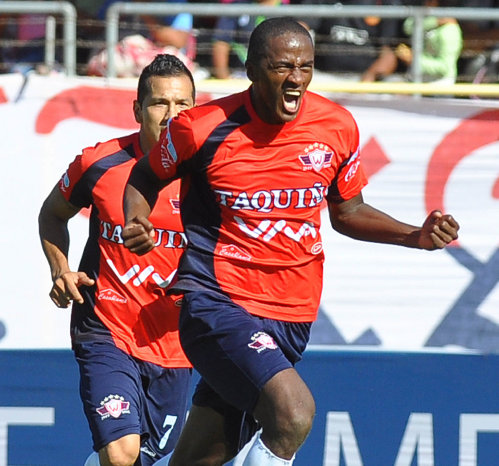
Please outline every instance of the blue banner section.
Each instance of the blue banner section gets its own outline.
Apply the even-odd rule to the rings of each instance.
[[[499,386],[499,357],[470,354],[460,354],[308,351],[298,369],[316,397],[317,411],[313,429],[306,443],[299,452],[295,466],[323,465],[328,466],[416,466],[489,465],[496,464],[499,457],[499,398],[496,391]]]
[[[0,432],[7,430],[7,445],[2,445],[7,451],[7,461],[4,465],[82,466],[88,455],[92,451],[90,434],[78,394],[79,380],[78,367],[70,350],[5,350],[0,352]],[[54,413],[52,425],[41,424],[39,412],[35,408],[52,409]],[[0,451],[0,463],[6,456],[4,451]],[[5,412],[2,408],[15,408]]]
[[[317,412],[312,432],[297,456],[295,466],[489,466],[497,463],[499,455],[499,355],[319,350],[307,350],[298,370],[316,396]],[[0,350],[0,465],[81,466],[91,450],[91,438],[78,395],[78,368],[69,350]]]

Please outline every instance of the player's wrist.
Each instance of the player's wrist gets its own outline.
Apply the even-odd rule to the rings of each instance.
[[[54,284],[58,279],[63,279],[64,275],[71,272],[69,269],[62,269],[52,273],[52,280]]]
[[[408,234],[403,245],[410,248],[421,249],[425,249],[424,245],[422,244],[421,237],[422,229],[418,229],[413,231]]]

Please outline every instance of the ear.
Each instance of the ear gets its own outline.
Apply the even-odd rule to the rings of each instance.
[[[136,100],[134,100],[133,103],[133,111],[135,119],[135,120],[138,124],[142,124],[142,109],[140,103]]]
[[[246,73],[248,78],[251,82],[255,82],[256,78],[256,75],[254,66],[250,62],[246,61],[245,64],[246,69]]]

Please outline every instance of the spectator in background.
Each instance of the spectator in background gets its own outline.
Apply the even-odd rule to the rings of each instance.
[[[8,14],[0,14],[0,40],[4,41],[12,38],[15,34],[15,24],[12,15]],[[14,55],[14,51],[12,47],[3,44],[0,48],[0,73],[6,73],[10,72],[11,64],[15,62]]]
[[[103,0],[71,0],[77,11],[77,36],[78,40],[76,45],[77,63],[77,67],[80,66],[79,74],[86,74],[86,65],[91,57],[100,51],[105,41],[105,23],[104,18],[99,16],[102,8]]]
[[[131,17],[120,16],[120,20],[123,24],[119,31],[120,40],[115,49],[115,64],[118,77],[138,77],[143,69],[157,54],[165,53],[178,56],[193,73],[195,66],[194,62],[195,54],[195,42],[192,32],[193,19],[191,14],[183,13],[173,16],[163,16],[139,15]],[[107,50],[101,50],[89,59],[87,74],[102,76],[107,72]],[[107,10],[116,0],[107,0],[102,6],[98,15],[100,19],[105,19]],[[187,0],[175,0],[175,3],[187,3]],[[126,0],[140,3],[146,0]]]
[[[177,48],[187,55],[191,59],[195,59],[195,50],[192,49],[192,31],[193,19],[191,14],[185,13],[181,13],[175,16],[161,17],[155,16],[141,15],[141,19],[146,26],[148,31],[148,37],[157,45],[161,47],[170,46]],[[175,0],[175,3],[187,3],[185,0],[180,2]],[[144,2],[147,0],[134,0],[137,2]]]
[[[212,48],[212,76],[219,79],[226,79],[230,77],[235,70],[239,69],[245,77],[245,71],[244,66],[246,59],[249,37],[254,28],[265,19],[262,15],[254,17],[247,15],[242,15],[238,17],[230,16],[220,16],[215,25]],[[258,4],[268,6],[276,6],[286,2],[279,0],[255,0]],[[246,4],[253,2],[250,0],[234,0],[229,2],[223,0],[223,3],[237,3]]]
[[[43,14],[37,14],[27,13],[25,14],[8,14],[2,15],[2,23],[0,29],[1,36],[8,39],[17,41],[13,46],[0,47],[0,57],[2,64],[2,71],[7,72],[16,72],[25,73],[32,70],[37,70],[41,72],[45,72],[43,65],[45,58],[45,51],[46,21],[47,15]]]
[[[470,81],[476,83],[495,83],[499,82],[499,19],[471,20],[461,19],[460,24],[463,34],[463,51],[458,62],[458,71],[461,76],[462,81]],[[468,8],[489,8],[499,10],[499,0],[462,0],[461,6]]]
[[[476,20],[478,19],[468,20],[462,19],[460,24],[463,31],[464,39],[474,42],[474,48],[478,48],[483,49],[491,46],[495,43],[499,42],[499,20],[486,19]],[[484,8],[499,9],[499,0],[461,0],[459,6],[470,8]]]
[[[394,58],[386,54],[400,41],[402,21],[397,19],[383,19],[379,17],[343,17],[311,18],[305,20],[308,25],[314,32],[316,48],[316,70],[335,73],[361,75],[377,60],[381,60],[386,57],[391,58],[391,62],[397,62]],[[301,4],[342,5],[370,6],[385,5],[401,5],[401,0],[345,0],[339,3],[335,0],[303,0]],[[391,71],[394,65],[386,67]]]
[[[445,84],[452,84],[456,81],[458,70],[457,65],[463,43],[461,28],[455,18],[426,17],[423,21],[424,37],[424,42],[420,65],[423,76],[423,81]],[[370,81],[381,80],[398,71],[405,73],[410,69],[413,61],[412,48],[403,42],[393,49],[384,48],[379,58],[373,63],[362,77],[362,81]],[[453,0],[424,0],[424,7],[446,7],[457,6],[457,2]],[[414,30],[414,18],[410,17],[403,22],[403,30],[409,42]]]
[[[437,82],[443,84],[454,84],[457,77],[457,65],[463,44],[462,32],[460,26],[455,18],[426,17],[423,22],[424,34],[424,45],[420,64],[423,75],[423,81]],[[412,49],[402,42],[395,50],[396,58],[408,66],[412,65],[413,59]],[[424,0],[424,7],[454,7],[459,5],[456,0]],[[405,20],[403,26],[405,34],[411,36],[414,29],[414,18],[410,17]]]

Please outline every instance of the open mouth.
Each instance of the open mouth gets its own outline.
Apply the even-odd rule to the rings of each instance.
[[[285,111],[289,113],[296,113],[298,110],[301,96],[301,92],[297,90],[286,90],[283,97],[284,107]]]

